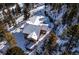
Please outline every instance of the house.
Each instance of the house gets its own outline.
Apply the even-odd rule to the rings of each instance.
[[[51,28],[47,27],[50,25],[48,24],[43,23],[47,20],[46,19],[44,16],[34,16],[30,18],[26,21],[26,25],[24,26],[23,33],[26,40],[26,49],[30,51],[29,55],[30,54],[34,54],[35,52],[35,50],[36,48],[41,49],[40,47],[44,45],[41,44],[45,43],[45,41],[49,38],[49,34],[50,34],[52,28],[50,27]]]

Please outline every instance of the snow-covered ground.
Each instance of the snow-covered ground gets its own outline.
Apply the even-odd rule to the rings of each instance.
[[[7,41],[4,41],[0,42],[0,55],[3,54],[5,54],[8,48],[9,48],[9,44],[8,46]]]
[[[57,36],[61,36],[64,31],[67,27],[67,25],[63,26],[62,24],[58,26],[56,30],[56,32]]]
[[[17,24],[23,21],[24,15],[20,16],[16,21],[16,25]]]

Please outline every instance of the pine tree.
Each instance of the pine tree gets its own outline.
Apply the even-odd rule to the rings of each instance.
[[[13,26],[16,24],[15,20],[12,15],[11,10],[8,8],[6,8],[7,12],[4,11],[5,9],[3,11],[4,19],[4,23],[7,23],[9,26],[10,28],[13,24]]]
[[[4,40],[5,39],[4,35],[3,31],[4,33],[4,26],[2,22],[0,20],[0,42]]]
[[[0,29],[0,37],[1,41],[4,39],[8,42],[11,47],[16,46],[16,44],[17,44],[15,39],[13,35],[5,29],[5,24],[0,21],[0,26],[1,24]]]
[[[46,50],[45,54],[51,54],[52,49],[56,46],[57,37],[56,36],[54,33],[50,33],[52,34],[48,37],[50,37],[48,42],[45,46],[45,50]]]
[[[52,45],[52,47],[56,45],[57,38],[55,34],[53,33],[52,32],[50,36],[50,40],[52,44],[51,47]]]
[[[63,23],[64,24],[68,24],[68,26],[71,26],[72,25],[72,21],[73,17],[79,18],[77,17],[78,9],[78,4],[72,4],[74,3],[70,4],[66,4],[67,6],[67,11],[63,16],[62,24]]]
[[[13,47],[7,50],[7,51],[6,55],[24,55],[24,51],[20,48],[16,46],[14,47]]]
[[[15,11],[17,16],[21,13],[21,9],[18,3],[16,3],[16,6]]]
[[[71,51],[73,48],[78,47],[79,39],[79,25],[72,25],[74,26],[70,26],[67,30],[64,31],[66,31],[64,35],[64,38],[68,37],[69,38],[67,44],[66,42],[66,46],[65,53],[69,54],[73,54],[75,53]]]
[[[12,15],[15,16],[15,11],[12,7]]]
[[[30,15],[29,10],[30,12],[29,8],[29,4],[27,3],[25,4],[24,5],[24,11],[23,9],[24,16],[24,20],[27,20],[28,19]]]
[[[6,39],[11,47],[13,47],[17,45],[16,40],[14,37],[10,32],[6,31],[4,33]]]
[[[60,8],[62,4],[60,3],[55,3],[53,4],[52,5],[54,10],[60,9]]]

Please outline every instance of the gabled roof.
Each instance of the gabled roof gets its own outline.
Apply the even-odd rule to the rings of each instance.
[[[48,25],[49,24],[45,24],[43,23],[46,19],[45,20],[44,16],[34,16],[30,18],[26,21],[26,24],[23,30],[23,33],[29,34],[28,35],[27,39],[28,38],[32,38],[36,40],[38,40],[38,39],[40,35],[40,30],[44,30],[48,31],[49,30]]]
[[[25,22],[27,23],[35,25],[40,25],[41,23],[42,22],[46,19],[40,19],[45,17],[44,16],[34,16],[30,18]]]
[[[33,32],[29,35],[28,34],[28,38],[33,38],[37,40],[38,38],[37,33],[35,31]]]
[[[28,37],[28,38],[32,38],[36,40],[38,39],[40,32],[40,27],[35,25],[27,24],[29,25],[26,25],[23,31],[23,33],[25,33],[29,34]]]

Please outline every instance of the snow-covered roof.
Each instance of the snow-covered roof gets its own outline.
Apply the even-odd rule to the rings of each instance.
[[[26,24],[24,28],[23,33],[29,34],[27,38],[32,38],[36,40],[39,38],[40,34],[40,30],[46,30],[47,32],[48,28],[48,23],[46,24],[43,22],[47,20],[45,16],[41,15],[43,16],[36,14],[38,15],[35,15],[29,18],[26,22]],[[37,7],[37,8],[30,11],[32,14],[32,12],[36,12],[40,10],[44,9],[45,6],[43,5],[44,6]]]
[[[33,38],[37,40],[38,37],[36,32],[35,31],[33,32],[29,35],[28,34],[28,38]]]
[[[32,38],[36,40],[37,40],[40,34],[40,30],[44,30],[48,31],[49,30],[48,25],[49,24],[46,24],[42,23],[46,20],[44,16],[34,16],[30,18],[26,21],[26,24],[24,28],[23,33],[29,34],[28,37],[28,38]]]
[[[25,22],[27,23],[35,25],[39,25],[45,20],[44,17],[45,16],[34,16],[30,18]]]
[[[36,40],[38,39],[40,32],[40,27],[35,25],[27,24],[29,25],[26,25],[23,31],[23,33],[29,34],[28,37],[28,38],[32,38]]]

